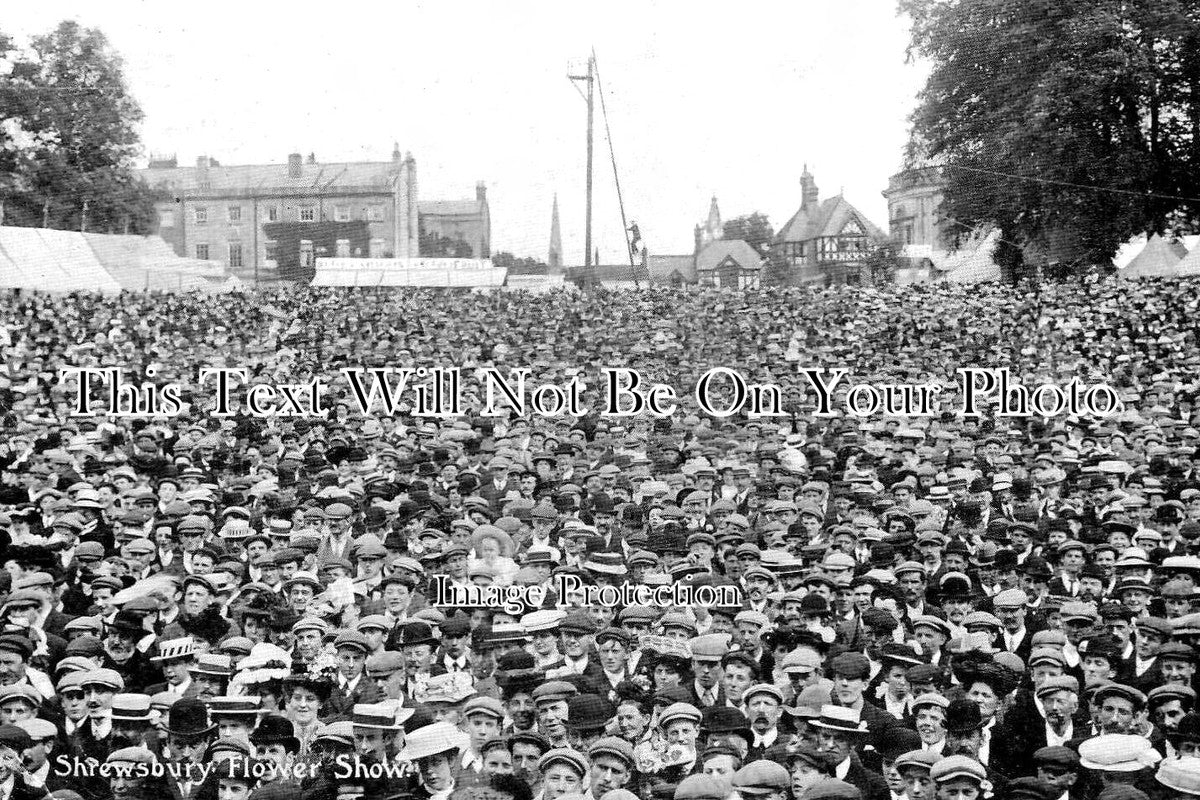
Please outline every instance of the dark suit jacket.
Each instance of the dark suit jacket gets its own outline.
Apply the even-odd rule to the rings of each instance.
[[[695,682],[691,681],[686,686],[690,696],[689,703],[697,708],[702,710],[706,707],[701,702],[700,697],[697,693],[695,687]],[[718,682],[715,702],[712,704],[715,706],[723,706],[727,704],[727,696],[722,685]]]
[[[375,682],[363,673],[353,691],[347,694],[339,682],[334,684],[327,704],[322,715],[331,719],[350,714],[355,704],[375,703],[385,699],[382,691]]]
[[[74,618],[57,610],[53,610],[48,614],[42,629],[48,634],[54,634],[55,636],[62,637],[66,624]]]
[[[1024,691],[1018,693],[1016,701],[1006,716],[1003,724],[994,729],[991,737],[990,766],[1010,779],[1036,775],[1036,769],[1033,763],[1033,753],[1047,745],[1045,721],[1032,703],[1032,693]],[[1089,721],[1088,710],[1084,708],[1077,712],[1073,720],[1073,731],[1084,731]]]
[[[1032,642],[1034,634],[1043,629],[1044,625],[1040,624],[1040,620],[1036,621],[1029,618],[1032,615],[1027,615],[1025,626],[1025,635],[1015,651],[1010,651],[1027,663],[1032,649]],[[994,644],[1002,650],[1008,651],[1007,643],[1004,636],[1000,635]]]
[[[595,693],[604,694],[607,692],[608,682],[596,652],[592,651],[588,653],[588,663],[581,676],[592,686]],[[566,666],[566,662],[564,658],[558,666],[561,667]]]
[[[859,789],[862,800],[890,800],[890,791],[886,781],[882,775],[865,768],[856,754],[851,754],[849,770],[844,780]]]

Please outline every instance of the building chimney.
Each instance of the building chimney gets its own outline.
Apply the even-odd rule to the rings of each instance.
[[[819,193],[813,176],[808,170],[806,163],[801,177],[802,195],[802,201],[801,208],[807,208],[817,205],[819,201]]]
[[[476,183],[476,195],[478,203],[486,201],[486,185],[482,180]]]
[[[300,178],[302,174],[302,155],[299,153],[291,153],[288,157],[288,178]]]
[[[199,156],[196,160],[196,165],[197,169],[202,170],[207,170],[209,167],[209,156]]]
[[[402,159],[402,154],[398,146],[398,142],[394,142],[394,146],[392,154],[392,161],[395,163],[399,163]]]

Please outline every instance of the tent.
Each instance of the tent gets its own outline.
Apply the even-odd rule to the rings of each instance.
[[[1186,247],[1179,241],[1166,239],[1158,234],[1153,234],[1142,249],[1119,274],[1121,278],[1163,277],[1176,275],[1178,266],[1186,254]]]
[[[44,229],[0,226],[0,287],[53,292],[88,291],[114,293],[124,290],[219,291],[228,276],[218,263],[177,257],[167,244],[157,236],[111,235]]]
[[[1000,267],[994,262],[994,253],[1000,241],[1000,231],[996,229],[991,231],[981,238],[977,235],[957,250],[950,253],[939,262],[935,261],[934,266],[945,281],[971,283],[1001,280]]]
[[[1173,275],[1179,277],[1200,277],[1200,246],[1195,246],[1175,265]]]

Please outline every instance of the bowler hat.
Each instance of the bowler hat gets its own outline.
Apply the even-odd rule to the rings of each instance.
[[[185,698],[174,703],[168,712],[166,731],[169,735],[188,737],[205,735],[215,730],[217,726],[209,723],[207,708],[203,701],[193,698]]]

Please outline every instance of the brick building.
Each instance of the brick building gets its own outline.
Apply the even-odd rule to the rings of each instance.
[[[415,158],[395,148],[390,161],[319,163],[313,155],[290,154],[285,164],[223,166],[209,157],[198,158],[194,167],[179,167],[174,158],[153,160],[148,168],[140,171],[142,178],[161,194],[156,206],[160,234],[179,255],[214,260],[242,275],[304,279],[311,276],[316,257],[414,257],[446,253],[421,253],[424,230],[469,244],[476,258],[490,257],[490,221],[484,184],[478,184],[474,201],[419,201]]]

